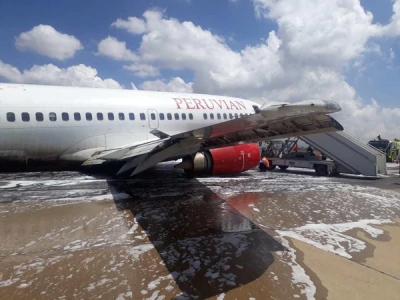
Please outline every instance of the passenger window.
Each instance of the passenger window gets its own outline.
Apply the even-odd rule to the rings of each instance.
[[[179,115],[180,114],[176,113],[174,115],[175,120],[179,120]]]
[[[131,120],[135,120],[135,118],[134,113],[129,113],[129,119]]]
[[[10,122],[15,122],[16,118],[15,120],[15,114],[11,112],[8,112],[7,115],[7,121]]]
[[[114,114],[110,112],[108,114],[108,120],[109,120],[113,121],[114,119]]]
[[[208,118],[207,114],[205,113],[204,112],[203,117],[206,121]]]
[[[92,121],[93,117],[92,118],[92,113],[87,112],[86,115],[86,120],[88,121]]]
[[[232,119],[233,119],[233,117],[232,113],[229,113],[229,118]]]
[[[102,121],[103,121],[104,117],[103,118],[103,113],[98,112],[97,115],[97,120]]]
[[[44,119],[43,113],[38,112],[37,114],[36,112],[36,119],[38,122],[42,122]]]
[[[193,114],[191,113],[189,113],[189,119],[192,120],[193,120]]]
[[[214,120],[212,119],[214,119],[214,114],[212,113],[210,113],[210,119]]]
[[[62,115],[62,120],[65,121],[69,121],[69,114],[65,112],[63,112]]]
[[[22,121],[27,122],[31,121],[30,120],[30,117],[29,113],[25,112],[21,114],[22,120]]]
[[[159,119],[162,120],[166,119],[165,118],[164,114],[162,113],[159,114]]]
[[[223,117],[226,121],[227,117],[227,114],[225,113],[224,112]]]
[[[150,115],[152,120],[156,120],[156,116],[155,113],[151,113],[151,115]]]
[[[220,119],[221,119],[221,114],[219,113],[217,113],[217,118]]]
[[[238,118],[238,114],[236,112],[235,114],[235,118]]]
[[[119,116],[119,120],[122,120],[120,121],[125,120],[125,116],[124,113],[120,113],[118,114]]]
[[[49,115],[49,120],[53,122],[57,120],[57,118],[56,113],[52,112],[50,112]]]
[[[182,115],[182,120],[186,120],[186,115],[187,114],[183,113],[182,113],[181,117]]]
[[[170,113],[167,114],[167,119],[170,120],[172,120],[172,114]]]
[[[76,121],[80,121],[81,119],[81,114],[79,112],[75,112],[74,115],[74,120]]]
[[[142,120],[146,120],[146,117],[144,113],[140,113],[140,119]]]

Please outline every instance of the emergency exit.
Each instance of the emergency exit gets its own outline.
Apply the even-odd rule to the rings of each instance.
[[[148,114],[149,126],[152,129],[157,129],[159,125],[159,121],[157,111],[154,109],[149,109],[147,113]]]

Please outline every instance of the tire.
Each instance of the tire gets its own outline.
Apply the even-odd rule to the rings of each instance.
[[[288,169],[288,166],[277,166],[283,171],[284,171]]]
[[[340,173],[336,171],[332,171],[330,174],[330,176],[334,177],[338,177],[340,174]]]
[[[326,165],[316,165],[315,167],[315,171],[317,176],[327,176],[328,174],[328,169]]]

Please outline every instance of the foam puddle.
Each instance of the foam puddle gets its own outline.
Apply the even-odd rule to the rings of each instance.
[[[360,252],[366,248],[366,242],[344,234],[343,233],[353,229],[362,229],[372,237],[375,238],[384,232],[380,229],[375,228],[370,225],[377,225],[393,223],[391,220],[379,220],[373,219],[371,220],[361,220],[356,222],[337,224],[310,224],[289,230],[282,231],[282,229],[276,232],[282,237],[290,237],[314,246],[320,249],[351,259],[352,257],[351,252]]]
[[[314,284],[306,273],[304,269],[296,260],[296,250],[290,247],[289,241],[284,237],[292,238],[314,246],[318,248],[341,256],[349,259],[353,256],[349,253],[360,252],[366,248],[366,243],[343,233],[353,229],[361,229],[374,238],[384,233],[383,230],[372,227],[371,225],[376,225],[389,224],[394,223],[390,220],[381,220],[373,219],[371,220],[362,220],[355,222],[336,224],[309,224],[288,230],[280,230],[276,231],[279,236],[278,238],[283,246],[291,250],[289,251],[276,252],[281,258],[282,262],[291,267],[292,271],[292,283],[301,289],[301,293],[305,295],[307,299],[315,299],[316,288]]]
[[[296,250],[290,247],[289,241],[282,237],[279,240],[283,246],[291,250],[287,251],[279,251],[275,253],[280,257],[282,262],[292,268],[292,284],[296,286],[300,289],[301,293],[305,295],[307,299],[315,299],[316,287],[315,285],[304,269],[296,260]]]

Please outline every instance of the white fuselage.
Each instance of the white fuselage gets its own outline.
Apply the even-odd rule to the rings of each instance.
[[[186,94],[126,90],[114,90],[68,87],[4,84],[0,84],[0,159],[66,160],[83,162],[88,159],[97,151],[115,148],[137,142],[142,142],[156,138],[150,131],[157,129],[167,134],[172,135],[204,127],[212,124],[225,122],[240,115],[253,114],[256,103],[242,99],[209,95]]]

